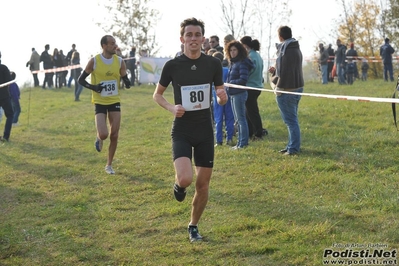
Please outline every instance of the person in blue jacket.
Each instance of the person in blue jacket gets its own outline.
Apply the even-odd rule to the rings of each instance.
[[[223,143],[223,122],[225,123],[226,137],[226,144],[232,146],[233,146],[234,124],[234,117],[232,109],[230,97],[227,101],[225,105],[221,105],[217,103],[217,98],[215,90],[213,90],[213,109],[215,125],[216,138],[216,142],[215,146],[221,146]],[[223,81],[225,82],[227,78],[228,71],[228,67],[223,65],[224,54],[220,52],[216,52],[211,55],[217,58],[221,61],[223,69]]]
[[[250,72],[254,67],[253,62],[249,59],[247,50],[244,47],[239,41],[232,41],[226,45],[226,57],[230,66],[226,83],[246,86]],[[249,136],[249,131],[246,116],[246,107],[245,105],[248,97],[248,93],[246,89],[232,87],[228,87],[228,94],[232,103],[232,108],[235,120],[238,126],[238,132],[237,145],[231,148],[235,150],[244,148],[248,146]]]
[[[15,81],[14,83],[10,84],[9,87],[11,98],[11,102],[13,109],[14,113],[12,126],[17,126],[20,124],[18,123],[20,112],[21,114],[20,97],[20,91],[19,87]],[[11,71],[10,73],[12,81],[16,79],[16,75],[15,72]]]

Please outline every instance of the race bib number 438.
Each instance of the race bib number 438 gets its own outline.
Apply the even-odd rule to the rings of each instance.
[[[109,81],[105,81],[101,82],[105,85],[105,87],[101,92],[101,96],[106,97],[118,95],[118,90],[117,81],[115,80],[111,80]]]
[[[201,84],[203,85],[198,85],[182,86],[181,89],[182,101],[182,105],[185,109],[187,111],[194,111],[199,110],[206,109],[210,107],[210,84]]]

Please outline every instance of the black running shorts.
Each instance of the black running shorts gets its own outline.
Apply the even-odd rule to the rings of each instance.
[[[117,103],[108,105],[95,104],[95,114],[104,113],[102,114],[107,114],[109,112],[120,112],[120,103]]]
[[[187,157],[191,160],[194,155],[194,160],[195,166],[213,168],[214,152],[214,138],[212,126],[211,122],[206,123],[199,123],[195,125],[191,124],[189,127],[187,124],[181,125],[178,123],[174,123],[172,130],[172,141],[173,157],[173,161],[181,157]]]

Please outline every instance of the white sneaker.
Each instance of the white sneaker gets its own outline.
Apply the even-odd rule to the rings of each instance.
[[[21,124],[17,123],[13,123],[12,126],[19,126]]]
[[[106,167],[105,165],[105,169],[106,173],[111,174],[115,174],[115,172],[112,167],[111,165],[107,165]]]

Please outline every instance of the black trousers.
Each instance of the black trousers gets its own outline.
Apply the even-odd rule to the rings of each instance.
[[[258,137],[262,137],[263,135],[262,133],[263,129],[262,120],[259,111],[258,102],[257,100],[262,91],[254,90],[248,90],[248,97],[246,103],[246,114],[249,131],[249,137],[255,136]]]
[[[0,107],[2,107],[4,111],[5,117],[6,115],[6,120],[4,128],[3,138],[7,140],[8,142],[10,135],[14,116],[14,112],[11,101],[11,97],[5,97],[7,98],[0,99]],[[1,88],[4,89],[6,88]]]
[[[35,74],[31,74],[33,75],[34,83],[34,87],[38,87],[39,86],[39,82],[38,75],[37,73],[33,73]]]

